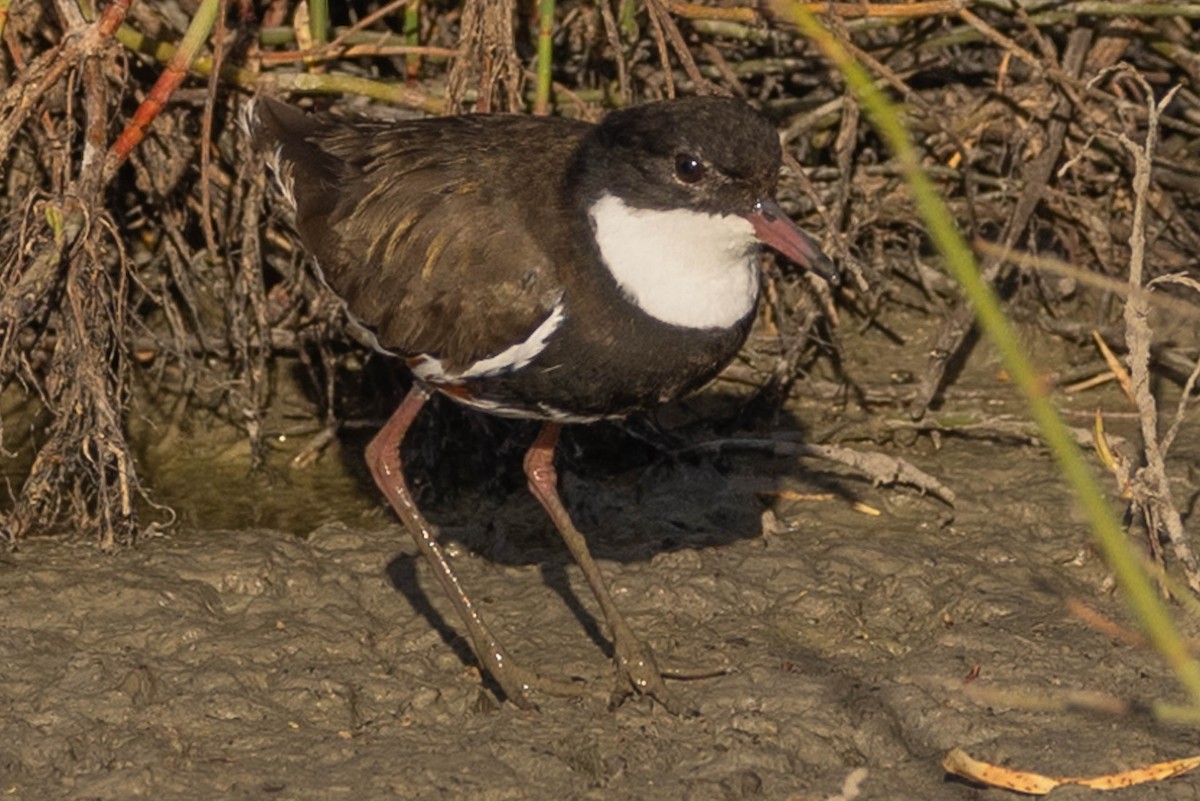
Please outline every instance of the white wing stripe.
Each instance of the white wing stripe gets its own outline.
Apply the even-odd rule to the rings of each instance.
[[[448,373],[441,360],[425,355],[412,369],[416,378],[436,383],[451,383],[462,380],[484,378],[518,370],[527,365],[545,349],[549,339],[560,326],[565,318],[564,302],[560,299],[545,320],[523,341],[513,345],[494,355],[473,363],[459,373]]]

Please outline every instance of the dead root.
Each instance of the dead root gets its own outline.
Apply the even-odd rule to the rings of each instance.
[[[721,439],[681,449],[677,455],[691,455],[695,454],[716,455],[732,452],[752,452],[779,457],[815,457],[848,467],[877,486],[906,485],[930,494],[952,507],[956,499],[953,491],[936,478],[915,467],[906,460],[879,453],[864,452],[834,445],[811,444],[781,439]]]
[[[345,396],[336,380],[348,355],[337,306],[314,280],[232,122],[246,92],[368,98],[413,110],[528,110],[536,70],[550,68],[552,111],[593,119],[612,107],[678,94],[719,92],[744,97],[762,108],[783,133],[788,163],[805,171],[782,178],[780,197],[852,275],[835,295],[771,268],[760,331],[731,380],[753,380],[768,411],[780,407],[814,368],[848,403],[906,409],[915,436],[940,436],[936,404],[955,400],[955,372],[974,346],[972,315],[927,250],[899,169],[811,46],[766,6],[668,2],[560,2],[551,34],[552,64],[536,64],[527,45],[537,34],[515,0],[402,4],[358,0],[338,6],[328,38],[313,40],[292,2],[104,3],[94,21],[73,0],[0,5],[0,393],[37,401],[42,415],[30,444],[7,474],[14,498],[0,509],[0,537],[11,543],[36,531],[81,531],[108,548],[163,520],[147,501],[127,423],[134,414],[177,429],[198,407],[246,432],[254,464],[265,459],[273,365],[282,354],[297,357],[313,386],[312,427],[330,432],[368,400]],[[1195,185],[1196,97],[1170,88],[1195,77],[1200,35],[1186,19],[1146,13],[1131,3],[1117,17],[1092,5],[1006,9],[950,3],[837,4],[824,8],[828,25],[908,111],[925,166],[984,257],[985,272],[1017,318],[1035,320],[1065,339],[1090,343],[1095,330],[1118,359],[1126,358],[1145,444],[1127,459],[1134,504],[1155,545],[1163,538],[1197,589],[1200,578],[1167,470],[1171,443],[1187,420],[1200,372],[1200,342],[1153,322],[1166,314],[1153,298],[1196,292],[1189,266],[1200,246]],[[902,392],[863,386],[839,353],[839,326],[852,324],[898,348],[912,343],[888,318],[899,308],[940,322],[925,365]],[[899,460],[881,462],[834,448],[768,441],[755,447],[840,460],[877,483],[907,483],[949,502],[952,491]],[[1184,391],[1165,432],[1158,429],[1154,378],[1175,381]],[[976,430],[1025,435],[1019,421],[983,421]],[[1039,268],[1047,259],[1072,266],[1087,279]],[[153,409],[131,407],[137,386]]]

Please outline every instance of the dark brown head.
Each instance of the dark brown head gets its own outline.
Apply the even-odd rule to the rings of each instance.
[[[697,97],[658,102],[613,112],[593,130],[582,145],[572,173],[582,188],[581,199],[589,207],[606,196],[618,198],[628,208],[659,211],[685,210],[722,217],[736,215],[749,221],[755,239],[832,281],[838,280],[836,270],[814,241],[791,222],[774,200],[782,155],[778,134],[767,120],[742,101],[723,97]]]

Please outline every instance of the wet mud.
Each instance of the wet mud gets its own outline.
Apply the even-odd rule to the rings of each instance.
[[[247,478],[241,458],[209,458],[201,446],[183,450],[206,466],[175,489],[181,523],[133,549],[107,556],[79,538],[34,538],[0,559],[0,705],[0,793],[16,799],[694,799],[966,799],[1011,797],[945,777],[940,759],[956,745],[981,759],[1056,775],[1096,775],[1200,752],[1195,730],[1067,706],[1083,692],[1140,702],[1184,700],[1159,658],[1089,627],[1068,610],[1073,598],[1126,625],[1129,619],[1046,451],[1018,437],[980,434],[843,443],[903,457],[950,485],[959,496],[955,509],[907,488],[877,487],[833,464],[747,453],[655,462],[619,471],[564,470],[564,494],[630,621],[668,667],[722,669],[721,675],[671,685],[696,713],[678,718],[637,697],[610,708],[610,659],[595,603],[534,500],[522,491],[446,495],[430,505],[459,575],[517,661],[587,684],[584,698],[539,697],[536,713],[501,703],[475,667],[458,620],[410,540],[360,473],[344,468],[361,458],[358,443],[343,440],[310,471],[289,471],[287,446],[279,446],[266,477]],[[942,412],[1020,418],[1021,405],[983,351]],[[1172,457],[1180,498],[1194,500],[1200,447],[1193,412]],[[1107,794],[1112,800],[1200,798],[1200,778],[1187,777]],[[837,419],[829,404],[809,397],[789,405],[793,425],[811,435]],[[1074,424],[1084,426],[1096,403],[1121,408],[1115,389],[1059,399]],[[1135,421],[1117,415],[1109,429],[1132,436]]]

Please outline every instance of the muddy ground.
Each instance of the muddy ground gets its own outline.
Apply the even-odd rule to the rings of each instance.
[[[791,402],[775,433],[796,430],[907,458],[958,492],[955,509],[907,488],[876,488],[833,464],[748,453],[650,462],[619,470],[589,465],[588,439],[577,439],[566,463],[565,495],[633,625],[669,665],[729,668],[725,675],[672,685],[698,714],[677,718],[641,698],[607,709],[610,672],[595,605],[533,499],[517,487],[436,495],[427,510],[452,548],[454,566],[518,661],[586,681],[595,692],[582,701],[540,696],[538,713],[497,702],[474,667],[458,621],[416,550],[358,468],[362,441],[348,436],[308,471],[288,468],[293,442],[277,443],[267,473],[247,478],[245,453],[227,433],[163,443],[177,467],[159,490],[180,509],[179,525],[111,557],[80,538],[35,538],[1,560],[0,794],[14,799],[717,799],[962,799],[1011,797],[947,778],[939,764],[947,749],[961,746],[978,758],[1057,775],[1095,775],[1200,752],[1197,731],[1140,718],[1038,707],[1095,691],[1134,701],[1184,700],[1160,659],[1086,626],[1066,609],[1066,598],[1079,599],[1119,622],[1129,620],[1044,449],[983,427],[971,435],[878,437],[902,410],[849,411],[812,397]],[[967,419],[1021,419],[1023,408],[983,347],[948,396],[941,413]],[[850,374],[884,384],[897,367],[920,368],[921,336],[900,347],[868,333],[848,346]],[[1086,427],[1097,404],[1110,411],[1109,429],[1132,436],[1128,406],[1112,387],[1057,398],[1074,425]],[[1200,418],[1194,410],[1171,459],[1178,500],[1189,510],[1196,500]],[[1108,793],[1113,800],[1200,798],[1200,776]],[[1043,340],[1037,350],[1053,370],[1094,356]],[[1091,792],[1074,787],[1054,796],[1080,799]],[[878,517],[857,511],[852,500],[878,508]]]

